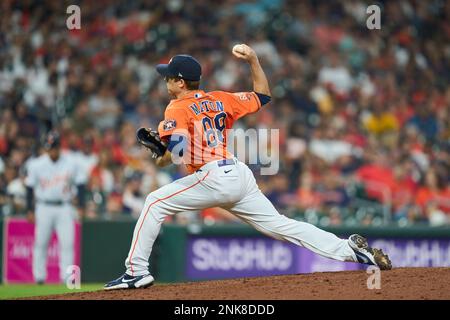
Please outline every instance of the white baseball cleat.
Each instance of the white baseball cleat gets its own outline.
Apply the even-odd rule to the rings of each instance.
[[[388,255],[383,253],[382,249],[371,248],[368,244],[367,239],[357,234],[352,234],[348,239],[348,243],[355,253],[356,256],[359,263],[374,265],[378,266],[381,270],[388,270],[392,269],[392,265]]]
[[[119,278],[109,282],[104,286],[104,290],[126,289],[145,288],[150,286],[154,283],[154,278],[150,274],[146,275],[138,276],[131,276],[125,273]]]

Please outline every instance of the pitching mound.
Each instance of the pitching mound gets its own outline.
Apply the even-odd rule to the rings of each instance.
[[[101,291],[38,297],[32,299],[62,299],[79,300],[114,299],[185,300],[226,300],[230,299],[241,300],[267,300],[328,299],[332,300],[341,299],[450,299],[450,268],[399,268],[388,271],[381,271],[380,289],[368,290],[367,285],[369,275],[365,271],[333,272],[250,278],[245,278],[215,281],[193,282],[164,285],[157,284],[151,287],[144,289],[112,291]]]

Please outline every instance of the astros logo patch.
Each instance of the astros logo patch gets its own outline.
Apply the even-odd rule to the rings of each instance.
[[[239,93],[239,95],[238,95],[240,100],[243,101],[250,101],[251,99],[251,94],[247,93]]]
[[[163,124],[163,129],[164,131],[168,131],[174,129],[176,126],[176,121],[174,120],[165,120]]]

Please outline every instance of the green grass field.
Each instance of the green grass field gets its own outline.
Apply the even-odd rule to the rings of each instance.
[[[91,283],[87,284],[81,284],[81,289],[69,289],[64,285],[53,284],[43,285],[28,284],[14,285],[0,285],[0,300],[5,299],[12,299],[16,298],[37,296],[46,295],[58,294],[93,291],[101,290],[104,284]]]

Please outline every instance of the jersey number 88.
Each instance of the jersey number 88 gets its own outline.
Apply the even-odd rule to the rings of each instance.
[[[225,124],[226,114],[225,112],[221,112],[216,115],[213,120],[209,117],[205,117],[202,119],[202,123],[205,136],[208,147],[213,148],[217,147],[218,143],[224,143],[224,135],[223,133],[226,126]]]

